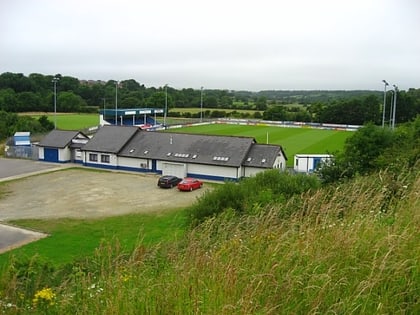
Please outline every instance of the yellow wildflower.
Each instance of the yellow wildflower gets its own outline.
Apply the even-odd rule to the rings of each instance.
[[[54,305],[55,298],[56,296],[52,289],[50,288],[45,288],[41,290],[36,292],[34,296],[33,303],[36,307],[37,304],[41,304]]]

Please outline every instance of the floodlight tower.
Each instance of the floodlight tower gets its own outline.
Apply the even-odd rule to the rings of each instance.
[[[167,115],[168,101],[168,97],[167,90],[168,84],[165,84],[165,102],[164,119],[164,129],[166,129],[166,119]]]
[[[389,85],[387,81],[386,80],[382,80],[382,81],[384,84],[384,94],[383,109],[382,126],[382,128],[384,128],[385,120],[386,102],[386,90],[388,85]]]
[[[54,77],[52,80],[52,81],[54,84],[54,129],[58,128],[57,127],[56,118],[56,113],[57,97],[57,83],[59,80],[59,78],[58,77]]]
[[[200,123],[202,122],[203,114],[203,87],[201,87],[200,106]]]
[[[116,88],[115,101],[115,125],[117,125],[117,121],[118,117],[117,118],[118,104],[118,86],[119,82],[117,80],[115,83]]]
[[[393,107],[393,111],[392,126],[393,131],[395,127],[395,121],[396,117],[395,119],[396,113],[396,104],[398,88],[395,84],[393,85],[394,89],[394,94]]]

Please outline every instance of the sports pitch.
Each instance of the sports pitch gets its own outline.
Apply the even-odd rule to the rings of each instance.
[[[327,130],[307,128],[290,128],[266,126],[250,126],[227,124],[213,124],[201,126],[193,126],[170,130],[171,132],[194,133],[217,135],[221,135],[244,136],[256,138],[257,143],[264,143],[281,145],[288,159],[287,166],[293,166],[293,159],[295,154],[331,154],[342,150],[346,139],[352,135],[352,131]]]

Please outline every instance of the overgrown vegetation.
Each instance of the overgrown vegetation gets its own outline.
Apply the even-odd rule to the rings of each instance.
[[[191,224],[194,226],[204,221],[209,218],[224,212],[230,212],[236,215],[248,215],[259,212],[263,208],[270,204],[282,204],[287,200],[294,196],[319,187],[319,180],[315,177],[302,174],[291,176],[287,173],[281,172],[277,170],[270,170],[256,174],[254,177],[243,179],[240,184],[226,181],[225,185],[216,187],[215,189],[206,193],[189,209]]]
[[[418,262],[420,258],[418,239],[420,177],[402,174],[396,180],[387,172],[380,172],[331,187],[293,197],[283,203],[272,204],[253,214],[234,216],[229,211],[207,220],[190,231],[181,242],[147,246],[140,243],[131,253],[123,252],[119,240],[104,241],[92,258],[69,265],[65,268],[55,269],[35,257],[25,265],[13,260],[1,277],[1,309],[8,314],[90,314],[94,313],[109,314],[187,314],[195,313],[210,314],[348,313],[365,314],[414,314],[420,311],[418,297],[420,287]],[[397,185],[399,193],[390,199],[383,187]],[[281,214],[291,212],[287,219]]]
[[[322,180],[326,183],[331,183],[358,175],[364,175],[380,169],[388,168],[397,174],[403,169],[412,169],[419,159],[420,155],[420,115],[413,121],[403,125],[395,130],[391,130],[387,128],[383,128],[369,124],[358,131],[351,137],[347,138],[342,152],[336,152],[333,160],[328,164],[323,166],[318,172]]]
[[[27,116],[19,116],[14,113],[8,113],[4,111],[0,110],[0,140],[3,140],[11,136],[18,131],[28,131],[32,133],[41,133],[52,130],[54,128],[54,124],[48,120],[47,116],[43,115],[37,119]]]
[[[420,256],[420,197],[420,164],[414,136],[418,136],[418,120],[391,135],[391,143],[378,141],[382,149],[371,157],[375,162],[364,170],[356,163],[352,176],[322,187],[315,177],[305,177],[268,172],[236,184],[228,183],[201,198],[190,210],[194,224],[179,241],[147,245],[140,240],[134,250],[126,252],[118,239],[106,240],[97,248],[94,256],[59,268],[34,258],[24,265],[12,259],[0,278],[0,309],[9,314],[275,314],[349,314],[416,314],[420,312],[420,270],[419,266]],[[364,138],[371,126],[354,136]],[[368,152],[377,150],[367,144]],[[348,143],[359,143],[354,139]]]

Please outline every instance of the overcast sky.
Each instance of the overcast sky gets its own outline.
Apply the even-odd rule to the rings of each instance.
[[[77,0],[0,0],[0,72],[55,74],[74,76],[80,79],[107,80],[134,79],[147,87],[168,85],[175,88],[211,88],[236,90],[335,89],[351,90],[356,89],[383,90],[382,78],[402,89],[420,88],[420,0],[240,0]]]

